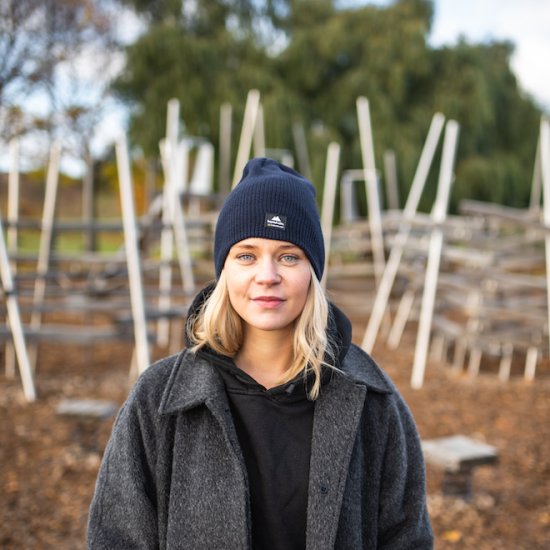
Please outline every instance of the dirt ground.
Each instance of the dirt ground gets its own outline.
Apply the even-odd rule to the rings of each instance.
[[[415,329],[410,325],[397,351],[390,351],[380,342],[374,350],[374,357],[394,379],[412,409],[423,439],[459,434],[470,436],[496,446],[499,452],[499,463],[495,466],[481,466],[475,472],[473,498],[468,501],[444,495],[441,490],[442,473],[428,465],[429,506],[436,537],[436,547],[442,549],[530,550],[550,548],[550,369],[544,365],[539,368],[535,383],[523,382],[519,370],[513,370],[511,382],[501,384],[491,366],[483,367],[477,378],[453,374],[448,366],[428,363],[424,388],[413,391],[409,385],[414,349]],[[111,400],[120,406],[127,393],[131,347],[123,343],[93,348],[63,345],[41,345],[37,370],[38,401],[29,405],[24,400],[19,381],[0,376],[0,547],[8,549],[77,549],[85,547],[84,536],[88,509],[100,460],[111,429],[112,420],[84,422],[56,415],[56,407],[63,398],[90,398]],[[352,317],[354,322],[354,340],[360,342],[365,326],[365,316],[354,313]]]

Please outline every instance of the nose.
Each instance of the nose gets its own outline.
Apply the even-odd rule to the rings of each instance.
[[[276,284],[280,282],[280,276],[276,262],[271,258],[265,258],[258,262],[257,270],[255,278],[257,283],[261,284],[270,285]]]

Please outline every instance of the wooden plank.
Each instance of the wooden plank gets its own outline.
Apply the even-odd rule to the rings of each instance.
[[[112,401],[92,399],[62,399],[56,407],[55,411],[57,415],[86,420],[107,420],[113,417],[118,412],[118,407],[116,403]]]
[[[373,252],[374,274],[377,287],[380,283],[383,273],[385,265],[385,258],[384,243],[381,219],[381,208],[378,183],[376,172],[372,131],[369,104],[368,100],[364,97],[359,97],[356,102],[360,141],[366,191],[368,211],[368,218],[370,229],[372,252]]]
[[[162,198],[162,215],[163,227],[160,242],[160,251],[161,263],[159,267],[159,292],[158,305],[160,309],[170,307],[170,291],[172,283],[172,266],[170,261],[173,254],[173,231],[171,210],[173,197],[172,186],[176,186],[175,177],[175,169],[179,127],[179,102],[171,99],[168,103],[166,130],[166,138],[159,143],[164,179]],[[165,319],[160,319],[157,324],[157,344],[163,347],[167,345],[169,338],[169,322]]]
[[[0,276],[6,300],[8,323],[20,371],[24,394],[27,401],[31,402],[36,399],[36,391],[34,383],[32,368],[28,355],[27,348],[18,303],[16,297],[4,236],[2,224],[0,222]]]
[[[542,189],[542,176],[541,155],[540,132],[537,143],[534,167],[532,181],[530,199],[530,210],[536,214],[538,214],[540,210]]]
[[[230,103],[223,103],[220,108],[220,123],[219,146],[218,188],[222,196],[226,196],[229,192],[231,187],[230,170],[231,144],[232,118],[232,107]]]
[[[17,252],[18,246],[18,231],[17,224],[19,216],[19,198],[20,194],[19,165],[19,141],[16,137],[9,141],[9,151],[10,165],[8,183],[8,193],[7,220],[9,225],[6,235],[6,241],[7,253],[10,258],[10,268],[13,276],[15,276],[17,269],[17,262],[13,255]],[[8,378],[14,378],[16,369],[16,357],[12,342],[7,342],[5,348],[5,373]]]
[[[336,191],[338,175],[340,152],[340,145],[335,142],[331,142],[327,149],[327,154],[321,216],[321,225],[324,237],[325,255],[324,273],[321,282],[323,289],[326,289],[326,284],[328,272],[328,265],[331,249],[332,236]]]
[[[254,127],[253,138],[253,149],[255,157],[266,157],[265,137],[264,124],[264,119],[263,108],[261,104],[258,107],[256,122]]]
[[[542,176],[543,198],[543,218],[544,224],[548,229],[550,226],[550,121],[547,117],[542,117],[540,128],[541,172]],[[545,237],[546,270],[547,292],[548,326],[550,327],[550,235],[548,232]],[[550,341],[550,329],[548,331],[548,337]]]
[[[124,229],[125,247],[128,265],[131,306],[134,323],[135,355],[138,373],[143,373],[150,363],[142,280],[137,238],[136,221],[134,201],[129,159],[126,140],[124,136],[120,136],[116,144],[116,152]]]
[[[232,184],[234,188],[240,180],[244,168],[250,156],[251,146],[259,109],[260,105],[260,94],[258,90],[253,89],[248,92],[238,149],[237,154]]]
[[[128,340],[132,340],[132,332],[125,331],[112,326],[103,327],[86,325],[49,324],[43,323],[39,329],[35,329],[29,326],[22,326],[24,334],[26,340],[31,341],[35,343],[39,341],[56,342],[68,344],[91,344],[96,343]],[[0,326],[0,338],[6,338],[10,337],[11,333],[5,326]],[[147,334],[147,340],[152,339]]]
[[[448,471],[456,472],[465,468],[471,468],[477,466],[496,463],[498,459],[498,451],[495,447],[463,435],[452,436],[422,441],[422,449],[427,462],[438,466]]]
[[[372,352],[381,324],[399,267],[405,246],[409,237],[410,227],[407,223],[403,223],[400,227],[391,249],[390,254],[378,287],[371,315],[362,342],[362,346],[368,353]],[[436,113],[432,119],[430,127],[407,199],[403,214],[404,222],[410,221],[416,214],[418,206],[444,123],[443,115]]]
[[[45,277],[49,269],[52,248],[53,228],[57,198],[57,193],[59,177],[59,167],[61,151],[61,144],[57,141],[53,143],[50,152],[50,157],[47,175],[45,196],[42,219],[40,240],[36,270],[37,274],[34,285],[33,303],[38,307],[31,315],[31,325],[34,329],[38,329],[41,324],[41,315],[39,307],[43,302],[45,297],[46,285]],[[32,368],[35,369],[38,349],[34,346],[29,348],[29,360]]]
[[[411,386],[416,389],[421,388],[423,383],[430,337],[432,317],[434,312],[435,298],[443,244],[443,234],[440,229],[434,229],[431,235],[424,290],[422,300],[411,380]],[[459,126],[456,121],[451,120],[447,122],[444,141],[440,174],[436,198],[432,211],[432,215],[435,222],[443,221],[446,216],[450,192],[454,177],[454,165],[458,136]]]
[[[386,187],[387,201],[387,208],[394,210],[398,210],[400,206],[399,191],[397,176],[396,156],[394,150],[386,150],[384,153],[384,170]]]
[[[495,203],[491,203],[469,199],[464,199],[459,202],[458,209],[459,213],[463,215],[475,215],[511,223],[527,228],[532,227],[540,227],[537,213],[527,209],[520,209],[502,205]]]

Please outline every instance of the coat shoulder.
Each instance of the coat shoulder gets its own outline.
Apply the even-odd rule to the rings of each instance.
[[[356,382],[366,385],[368,389],[383,394],[391,394],[396,392],[395,386],[389,377],[381,368],[371,356],[355,344],[352,343],[347,353],[341,366],[342,371]]]
[[[137,405],[141,408],[144,406],[152,411],[158,410],[166,390],[171,384],[178,370],[178,366],[185,361],[186,351],[182,352],[162,358],[150,365],[137,379],[130,392],[127,403]]]

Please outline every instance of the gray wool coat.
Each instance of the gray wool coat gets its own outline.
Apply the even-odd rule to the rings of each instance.
[[[137,382],[118,416],[102,462],[90,511],[87,536],[89,549],[142,549],[243,550],[251,548],[250,510],[246,471],[223,383],[215,366],[187,351],[152,365]],[[343,549],[428,549],[433,547],[433,538],[426,506],[424,463],[417,431],[409,410],[394,386],[367,354],[352,344],[340,369],[324,387],[315,404],[307,513],[307,550]]]

